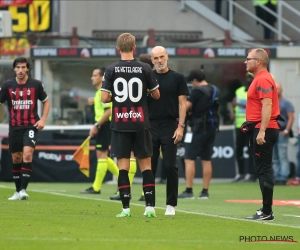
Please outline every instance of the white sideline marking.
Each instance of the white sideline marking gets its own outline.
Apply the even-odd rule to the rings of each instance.
[[[224,216],[214,214],[210,214],[199,212],[194,212],[183,210],[176,209],[176,212],[180,212],[182,213],[199,215],[211,217],[226,219],[242,221],[246,221],[252,223],[258,223],[272,226],[276,226],[300,229],[300,226],[296,226],[284,224],[277,224],[272,222],[264,221],[260,221],[248,220],[239,218]],[[109,202],[117,202],[119,203],[121,201],[115,201],[106,199],[89,197],[79,196],[68,194],[59,193],[50,191],[52,192],[42,190],[30,189],[30,191],[41,193],[45,193],[50,194],[67,197],[82,199],[93,200]],[[145,205],[130,202],[130,205],[145,207]],[[15,189],[13,188],[8,186],[2,185],[0,185],[0,187],[11,189]],[[157,207],[156,205],[155,209],[165,210],[165,207]]]
[[[283,216],[296,217],[300,218],[300,216],[298,215],[293,215],[287,214],[283,214]]]

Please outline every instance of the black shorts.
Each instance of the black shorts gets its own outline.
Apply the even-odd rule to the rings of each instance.
[[[216,132],[207,132],[205,133],[193,133],[193,135],[191,143],[185,143],[185,154],[184,158],[187,159],[192,160],[196,160],[198,156],[199,157],[203,160],[207,161],[211,160],[211,158],[213,151],[213,146],[215,139]]]
[[[152,139],[151,134],[149,129],[146,130],[134,132],[124,132],[112,131],[111,150],[111,157],[124,158],[130,158],[131,151],[134,151],[134,155],[138,158],[142,158],[151,157],[153,152],[152,143]]]
[[[11,128],[10,126],[9,131],[9,149],[11,153],[19,152],[23,152],[23,147],[25,146],[29,146],[35,148],[36,143],[37,139],[38,130],[35,128]]]
[[[96,150],[105,151],[107,151],[108,150],[111,143],[111,135],[110,122],[105,122],[98,131],[98,132],[96,136]]]

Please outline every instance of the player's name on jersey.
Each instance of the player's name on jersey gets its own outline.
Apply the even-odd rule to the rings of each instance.
[[[115,72],[118,73],[142,73],[142,67],[129,67],[125,66],[123,67],[115,67]]]

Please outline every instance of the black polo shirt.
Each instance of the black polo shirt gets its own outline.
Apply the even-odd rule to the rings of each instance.
[[[150,120],[173,119],[177,119],[179,116],[179,105],[178,96],[184,95],[188,95],[189,91],[184,77],[183,75],[170,69],[166,73],[160,74],[155,71],[153,71],[154,76],[159,84],[160,95],[160,99],[156,100],[152,98],[148,98],[148,104],[149,114]]]

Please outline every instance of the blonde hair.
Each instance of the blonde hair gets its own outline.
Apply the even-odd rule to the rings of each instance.
[[[119,36],[116,42],[117,46],[120,50],[122,52],[132,52],[134,48],[135,44],[135,37],[129,33],[124,33],[120,35]]]

